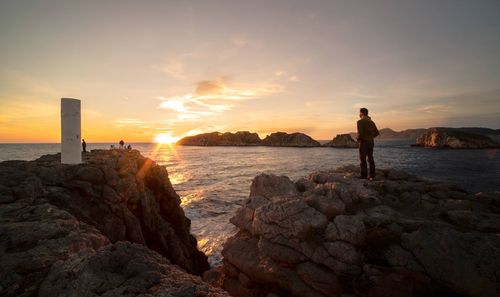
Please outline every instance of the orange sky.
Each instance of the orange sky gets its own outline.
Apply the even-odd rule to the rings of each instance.
[[[246,130],[259,133],[261,137],[274,131],[303,132],[317,139],[331,139],[335,134],[354,131],[359,108],[367,107],[379,127],[390,127],[397,130],[436,126],[479,126],[500,128],[500,33],[499,2],[473,1],[457,4],[453,1],[257,1],[120,1],[119,5],[109,1],[82,1],[73,3],[49,0],[44,1],[1,1],[0,7],[0,142],[58,142],[60,138],[60,97],[70,97],[82,99],[82,136],[89,142],[152,141],[160,134],[172,139],[203,132]]]

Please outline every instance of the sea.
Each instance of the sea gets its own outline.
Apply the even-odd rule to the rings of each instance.
[[[359,164],[357,149],[348,149],[321,147],[311,148],[279,147],[204,147],[161,145],[153,143],[131,143],[132,148],[139,151],[167,168],[171,182],[180,196],[185,213],[192,221],[192,233],[197,237],[199,249],[208,255],[210,264],[214,266],[220,263],[222,246],[226,239],[235,233],[236,229],[229,221],[244,199],[248,197],[252,178],[261,173],[271,173],[279,175],[286,175],[293,179],[304,177],[315,171],[333,169],[344,165]],[[471,193],[496,191],[500,191],[500,149],[468,150],[439,150],[416,147],[410,147],[410,142],[405,140],[389,140],[376,142],[374,153],[376,162],[378,168],[396,168],[436,181],[458,184]],[[0,144],[0,161],[11,160],[33,160],[45,154],[52,154],[60,151],[60,144]],[[87,143],[87,150],[110,148],[111,143]]]

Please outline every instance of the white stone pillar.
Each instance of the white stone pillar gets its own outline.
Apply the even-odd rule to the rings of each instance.
[[[81,104],[80,100],[71,98],[61,98],[61,163],[66,164],[77,164],[81,163]]]

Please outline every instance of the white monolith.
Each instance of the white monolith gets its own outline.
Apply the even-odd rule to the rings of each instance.
[[[61,98],[61,163],[66,164],[77,164],[81,163],[81,104],[80,100],[71,98]]]

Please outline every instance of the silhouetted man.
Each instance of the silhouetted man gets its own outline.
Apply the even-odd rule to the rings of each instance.
[[[365,179],[368,178],[371,180],[375,177],[375,164],[373,156],[374,142],[374,138],[380,134],[375,124],[368,115],[368,110],[365,108],[361,108],[359,116],[360,116],[360,120],[357,121],[357,140],[359,144],[359,150],[361,173],[361,178]],[[367,170],[367,159],[368,160],[370,168],[369,176]]]
[[[86,152],[86,143],[84,139],[82,139],[82,148],[83,152]]]

